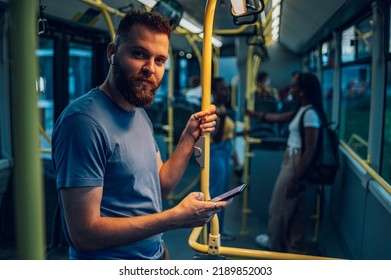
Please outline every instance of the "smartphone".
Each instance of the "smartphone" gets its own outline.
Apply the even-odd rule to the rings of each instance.
[[[214,202],[223,201],[227,200],[242,193],[247,186],[247,184],[243,184],[233,189],[218,196],[210,200],[210,201]]]

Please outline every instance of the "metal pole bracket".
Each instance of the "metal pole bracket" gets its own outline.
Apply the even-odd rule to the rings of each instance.
[[[205,155],[203,151],[204,151],[205,147],[205,137],[203,136],[201,136],[197,141],[194,146],[194,156],[197,162],[200,166],[202,168],[204,168],[205,164]]]

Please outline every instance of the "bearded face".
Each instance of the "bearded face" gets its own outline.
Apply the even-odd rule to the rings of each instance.
[[[159,86],[161,81],[157,82],[150,78],[151,74],[148,70],[142,70],[136,74],[127,75],[125,70],[120,64],[115,56],[115,61],[113,66],[115,82],[115,85],[117,89],[127,102],[132,105],[138,107],[145,107],[150,106],[154,98],[155,93]]]

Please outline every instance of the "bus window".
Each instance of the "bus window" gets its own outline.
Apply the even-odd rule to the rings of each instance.
[[[314,49],[316,50],[311,51],[309,59],[310,59],[309,64],[309,68],[311,72],[316,74],[318,65],[318,58],[319,54],[318,49]]]
[[[352,26],[342,32],[342,55],[341,60],[343,63],[353,61],[355,58],[355,42],[354,38],[355,38],[354,30],[354,26]]]
[[[326,43],[323,43],[321,48],[322,56],[322,65],[323,67],[327,67],[329,65],[330,53],[330,47],[329,42],[324,42]]]
[[[86,93],[91,89],[92,85],[92,59],[93,55],[92,46],[89,45],[71,42],[69,50],[68,86],[69,92],[69,103],[70,103],[77,98]]]
[[[370,86],[371,68],[370,64],[357,64],[359,65],[344,66],[342,69],[342,82],[340,118],[340,137],[348,143],[358,155],[365,159],[367,158],[368,144],[369,117],[370,113]]]
[[[373,36],[372,28],[373,22],[372,17],[370,17],[366,19],[357,24],[355,31],[357,40],[357,58],[359,59],[369,57],[372,55],[372,34]]]
[[[331,115],[332,113],[332,109],[333,91],[334,71],[332,68],[330,69],[324,69],[322,72],[322,85],[323,103],[324,109],[326,113],[327,119],[330,120],[332,119]]]
[[[53,97],[54,85],[54,42],[52,39],[41,37],[39,40],[39,47],[36,52],[39,62],[39,77],[37,77],[36,85],[39,96],[38,101],[38,106],[40,114],[40,122],[42,127],[48,136],[51,137],[52,131],[54,124],[54,101]],[[41,135],[40,141],[41,143],[41,148],[50,148],[50,143]]]
[[[387,73],[386,96],[386,107],[385,115],[383,147],[381,167],[381,176],[389,183],[391,183],[391,61],[389,61],[387,68]]]
[[[321,50],[322,54],[322,76],[321,83],[322,81],[323,104],[324,108],[328,120],[332,120],[332,107],[333,93],[334,71],[334,46],[333,41],[323,42]]]

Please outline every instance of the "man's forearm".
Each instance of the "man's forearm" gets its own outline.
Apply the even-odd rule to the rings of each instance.
[[[77,249],[82,251],[102,249],[119,246],[123,246],[142,240],[159,233],[177,228],[180,226],[175,221],[173,210],[171,209],[163,212],[145,216],[131,217],[100,217],[91,223],[89,224],[70,231],[70,236],[73,243]]]
[[[188,165],[189,160],[192,155],[195,141],[191,136],[187,136],[183,134],[174,152],[170,158],[164,163],[161,169],[159,174],[161,187],[162,191],[162,196],[165,197],[174,189],[182,177]]]

